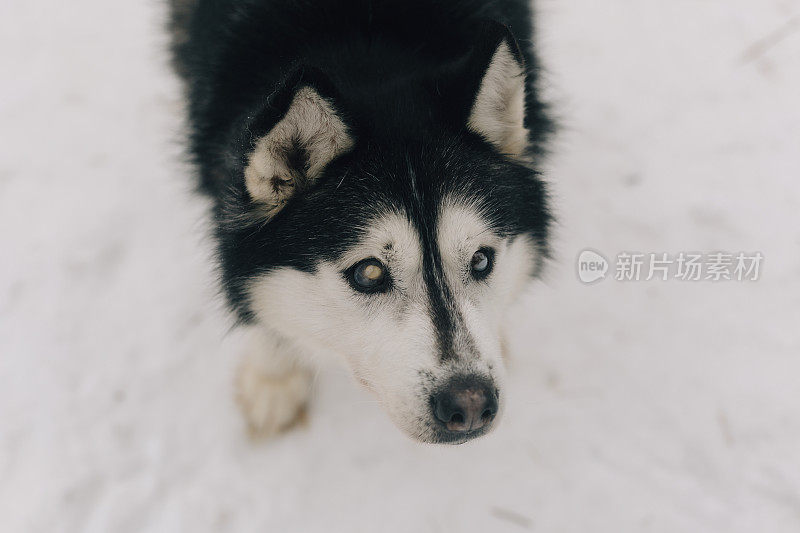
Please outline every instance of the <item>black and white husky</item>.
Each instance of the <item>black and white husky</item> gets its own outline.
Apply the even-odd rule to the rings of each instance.
[[[408,435],[425,442],[460,443],[488,432],[503,409],[505,314],[510,304],[538,270],[547,254],[548,214],[545,189],[535,166],[550,126],[535,87],[537,68],[531,44],[530,0],[172,0],[175,63],[188,88],[191,152],[198,167],[201,190],[213,199],[215,232],[223,288],[240,323],[251,330],[252,340],[237,377],[238,399],[251,430],[270,435],[290,427],[302,413],[310,395],[312,354],[338,357],[346,363],[358,381],[375,394],[390,417]]]

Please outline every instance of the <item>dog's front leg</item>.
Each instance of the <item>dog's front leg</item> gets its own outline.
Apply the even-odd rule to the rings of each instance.
[[[311,391],[312,375],[310,371],[302,362],[296,348],[289,343],[272,334],[262,327],[254,326],[249,333],[250,337],[244,357],[240,364],[236,379],[236,390],[237,402],[245,418],[251,435],[255,437],[270,437],[290,428],[303,419]]]

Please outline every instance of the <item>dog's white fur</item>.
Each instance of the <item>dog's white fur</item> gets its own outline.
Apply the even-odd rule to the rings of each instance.
[[[501,152],[513,158],[522,158],[527,147],[528,131],[524,126],[525,106],[525,77],[523,67],[514,56],[507,42],[503,40],[496,50],[482,81],[468,119],[468,127],[491,143]]]
[[[445,277],[465,326],[460,335],[469,335],[477,348],[477,353],[462,353],[457,361],[443,365],[440,360],[422,270],[422,248],[419,235],[403,213],[389,212],[370,222],[368,235],[336,263],[321,262],[315,274],[282,268],[253,280],[249,290],[251,303],[259,322],[253,344],[240,373],[238,396],[249,425],[260,434],[274,433],[291,424],[291,415],[299,415],[308,399],[309,389],[303,363],[309,355],[334,354],[347,364],[358,381],[375,393],[394,422],[409,435],[424,440],[430,433],[428,396],[431,391],[422,387],[422,376],[440,381],[457,372],[475,372],[491,376],[499,387],[504,379],[502,334],[505,310],[529,278],[534,248],[525,236],[511,241],[493,233],[474,206],[455,200],[442,204],[438,236]],[[350,266],[366,258],[377,257],[387,266],[395,286],[388,293],[367,295],[355,293],[341,273]],[[487,282],[478,282],[469,276],[471,254],[485,245],[496,249],[495,268]]]
[[[245,184],[252,198],[263,205],[268,217],[278,212],[293,194],[310,184],[334,158],[350,150],[354,142],[346,125],[338,115],[332,103],[318,94],[314,89],[304,86],[297,91],[285,115],[270,132],[256,141],[255,148],[250,155],[245,172]],[[292,168],[290,154],[293,149],[302,149],[306,158],[306,169]]]

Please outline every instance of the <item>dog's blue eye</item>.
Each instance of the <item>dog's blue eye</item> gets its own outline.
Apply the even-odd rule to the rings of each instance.
[[[476,279],[484,279],[492,270],[494,254],[493,250],[486,248],[481,248],[473,254],[471,261],[471,272]]]
[[[356,289],[362,292],[376,292],[386,289],[388,278],[385,267],[381,262],[374,258],[370,258],[360,262],[350,269],[349,276],[352,285]]]

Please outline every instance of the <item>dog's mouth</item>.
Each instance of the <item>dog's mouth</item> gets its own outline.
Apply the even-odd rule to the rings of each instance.
[[[433,432],[430,442],[434,444],[460,445],[485,435],[491,431],[493,425],[489,424],[476,429],[470,430],[463,432],[451,431],[443,427],[436,427]]]

